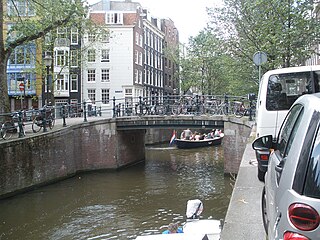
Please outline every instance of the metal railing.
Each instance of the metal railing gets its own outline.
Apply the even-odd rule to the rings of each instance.
[[[83,122],[87,122],[89,117],[103,116],[107,118],[114,118],[132,116],[144,117],[143,116],[157,115],[161,116],[168,115],[233,115],[237,117],[248,116],[251,121],[255,113],[255,95],[241,96],[230,96],[226,95],[198,95],[192,96],[188,95],[152,96],[149,97],[125,98],[118,99],[114,98],[108,102],[96,101],[94,103],[85,101],[77,104],[66,104],[58,106],[45,106],[41,109],[23,110],[5,114],[0,114],[0,139],[10,139],[12,135],[16,133],[20,139],[25,136],[25,128],[29,126],[33,133],[42,131],[45,132],[54,127],[56,119],[62,119],[62,126],[67,126],[68,119],[77,118],[83,118]]]

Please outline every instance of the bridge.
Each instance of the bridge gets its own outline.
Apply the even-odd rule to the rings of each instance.
[[[237,173],[242,158],[241,167],[229,208],[221,238],[226,240],[233,239],[235,235],[244,236],[249,239],[263,238],[263,229],[261,221],[259,200],[262,184],[256,179],[256,167],[248,163],[248,159],[255,158],[253,153],[243,155],[243,150],[251,148],[247,142],[253,123],[248,116],[239,119],[233,115],[186,113],[188,114],[156,115],[116,116],[112,118],[95,114],[86,117],[86,113],[76,118],[57,118],[55,127],[47,132],[32,133],[31,122],[27,122],[25,128],[27,136],[21,137],[17,135],[9,140],[0,141],[0,165],[0,199],[20,192],[74,175],[78,171],[86,171],[104,169],[116,169],[144,160],[144,147],[148,140],[152,143],[159,141],[168,141],[173,129],[179,130],[187,127],[198,129],[224,128],[225,137],[223,143],[225,160],[225,171]],[[252,210],[249,218],[245,213]],[[239,226],[239,216],[242,216],[241,221]]]

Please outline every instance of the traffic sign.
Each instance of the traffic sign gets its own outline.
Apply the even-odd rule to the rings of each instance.
[[[24,87],[24,83],[20,83],[19,86],[20,91],[24,91],[25,85]]]

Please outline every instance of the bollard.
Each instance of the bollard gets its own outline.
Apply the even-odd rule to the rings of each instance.
[[[116,107],[115,103],[116,101],[115,97],[113,97],[113,118],[117,117],[116,116]]]
[[[142,115],[143,111],[142,101],[142,97],[140,95],[139,97],[139,103],[140,115]]]
[[[23,125],[23,121],[22,118],[23,120],[22,113],[23,115],[22,111],[19,111],[18,114],[18,122],[19,132],[19,136],[17,137],[21,138],[24,137],[25,133],[24,135]]]
[[[83,102],[84,114],[84,122],[88,122],[87,119],[87,114],[86,105],[86,101]]]
[[[62,108],[63,112],[63,116],[62,114],[63,120],[63,127],[64,127],[68,126],[66,124],[66,104],[62,106],[63,110]]]
[[[46,125],[46,120],[47,122],[46,117],[46,107],[45,105],[41,111],[42,113],[42,118],[43,132],[47,132],[48,131]]]

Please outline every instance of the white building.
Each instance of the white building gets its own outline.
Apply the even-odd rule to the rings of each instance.
[[[138,97],[143,95],[143,30],[141,14],[141,8],[138,7],[134,10],[129,11],[111,10],[105,10],[110,8],[109,1],[103,1],[96,4],[102,9],[98,10],[92,9],[90,13],[90,18],[96,23],[105,29],[105,33],[97,37],[89,33],[84,37],[83,46],[84,57],[83,62],[83,100],[90,100],[95,104],[103,109],[113,109],[113,97],[117,100],[116,105],[120,101],[126,104],[131,104],[138,101]]]

